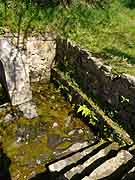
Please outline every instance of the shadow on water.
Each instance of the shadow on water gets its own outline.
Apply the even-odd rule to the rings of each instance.
[[[11,180],[10,171],[9,173],[9,168],[11,164],[11,160],[10,159],[6,154],[3,149],[2,144],[1,142],[0,145],[0,180]]]
[[[134,63],[135,65],[135,57],[132,56],[124,52],[123,52],[116,48],[106,48],[102,51],[105,53],[107,53],[108,57],[115,56],[117,56],[121,58],[127,58],[127,61],[128,63],[133,65]]]

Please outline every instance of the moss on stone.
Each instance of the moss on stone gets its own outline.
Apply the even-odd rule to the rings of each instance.
[[[69,148],[72,144],[72,142],[68,141],[65,142],[61,144],[56,148],[59,150],[63,150]]]
[[[107,116],[100,106],[84,93],[81,90],[73,79],[71,79],[69,75],[65,73],[65,74],[58,69],[54,69],[54,70],[59,78],[60,82],[66,84],[70,90],[71,91],[75,93],[73,94],[78,94],[78,97],[79,95],[81,101],[79,102],[83,101],[86,105],[87,104],[90,109],[95,113],[98,118],[102,118],[104,121],[103,123],[102,121],[101,129],[103,124],[104,123],[107,129],[112,129],[115,135],[116,134],[118,135],[115,137],[112,136],[113,140],[119,139],[117,140],[119,140],[124,144],[132,145],[133,143],[133,141],[127,132],[121,127],[120,127],[118,123]],[[79,105],[78,102],[75,103],[78,105]],[[117,137],[119,138],[116,138]]]

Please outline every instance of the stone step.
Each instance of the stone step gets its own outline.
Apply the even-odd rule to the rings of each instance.
[[[112,143],[102,140],[99,142],[84,148],[65,157],[55,162],[48,165],[47,167],[49,174],[49,178],[52,180],[98,180],[96,179],[105,180],[126,180],[130,177],[134,175],[135,175],[135,168],[133,168],[135,165],[135,160],[133,156],[129,151],[121,149],[118,144],[118,143],[114,142]]]
[[[95,167],[102,163],[111,156],[115,156],[113,155],[117,153],[114,153],[115,150],[117,152],[119,148],[119,147],[117,143],[113,143],[101,150],[97,153],[91,157],[83,163],[78,165],[74,167],[64,174],[65,177],[70,180],[71,179],[77,179],[79,180],[83,175],[84,174],[88,172],[86,171],[93,171]],[[107,157],[108,155],[109,153],[109,157]]]
[[[108,143],[102,140],[103,141],[101,141],[98,143],[92,146],[88,147],[81,151],[74,154],[70,156],[60,160],[48,166],[49,171],[52,172],[59,172],[66,167],[76,163],[80,160],[85,157],[91,153],[95,150],[97,150],[98,152],[99,148],[103,148],[103,147],[108,145]]]
[[[90,174],[89,176],[83,178],[82,180],[88,180],[86,179],[93,180],[97,179],[108,180],[120,180],[122,177],[124,173],[124,170],[126,170],[126,166],[128,166],[125,164],[128,164],[128,161],[132,160],[133,156],[127,151],[125,150],[121,150],[116,156],[108,160],[98,167],[91,173]],[[125,165],[125,169],[124,167]]]

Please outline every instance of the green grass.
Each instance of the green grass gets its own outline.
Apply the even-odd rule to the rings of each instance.
[[[90,6],[84,3],[80,3],[76,1],[71,7],[66,9],[61,6],[44,8],[38,8],[32,5],[30,8],[26,9],[24,5],[18,5],[16,9],[13,4],[7,11],[6,18],[4,11],[4,5],[0,2],[0,21],[1,27],[6,27],[13,32],[18,32],[19,17],[23,9],[23,14],[21,24],[21,31],[26,33],[27,32],[29,33],[36,32],[36,36],[40,32],[53,31],[61,35],[74,41],[91,52],[96,53],[101,55],[106,64],[112,65],[114,71],[135,75],[135,69],[134,71],[135,61],[135,9],[131,8],[126,5],[126,0],[113,0],[111,4],[103,9],[99,8],[97,9]],[[126,63],[124,62],[126,58]]]

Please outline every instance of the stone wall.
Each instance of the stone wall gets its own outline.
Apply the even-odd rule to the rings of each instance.
[[[66,73],[69,73],[71,77],[75,80],[83,91],[85,93],[89,96],[93,95],[93,97],[101,100],[101,104],[114,109],[113,114],[115,114],[120,121],[120,123],[123,123],[127,129],[132,133],[135,129],[135,119],[134,115],[135,99],[135,77],[128,75],[113,75],[111,71],[111,67],[103,65],[102,60],[97,58],[93,57],[91,53],[86,50],[82,49],[75,44],[67,41],[68,40],[57,39],[56,43],[56,37],[50,33],[46,33],[44,36],[34,37],[29,37],[25,44],[26,49],[25,54],[27,59],[26,64],[28,64],[29,68],[30,75],[31,81],[37,81],[42,80],[49,81],[51,73],[51,69],[54,65],[54,59],[56,59],[56,64],[58,68]],[[15,38],[8,34],[9,35],[5,35],[5,38],[9,39],[15,46],[17,39],[16,35]],[[20,35],[20,48],[22,48],[24,44],[23,43],[23,39]]]
[[[6,93],[7,98],[8,96],[8,101],[14,106],[18,106],[19,109],[23,112],[24,116],[30,119],[37,117],[37,114],[35,105],[32,101],[32,93],[30,85],[30,82],[41,81],[45,80],[46,83],[50,80],[51,72],[51,68],[53,67],[56,50],[56,43],[55,39],[51,34],[47,33],[44,36],[36,38],[37,37],[29,37],[26,42],[23,41],[23,37],[21,35],[18,40],[17,36],[5,36],[5,38],[0,38],[0,83]]]
[[[8,42],[8,40],[4,39],[0,39],[0,82],[4,90],[9,98],[10,103],[14,106],[18,106],[19,110],[23,112],[24,116],[31,119],[38,116],[37,115],[35,104],[32,101],[32,92],[30,87],[29,68],[26,56],[20,51]]]
[[[30,75],[31,81],[37,81],[44,80],[48,81],[50,80],[51,72],[51,68],[53,67],[56,50],[56,44],[55,37],[52,36],[48,34],[47,34],[43,37],[38,37],[40,38],[33,37],[29,37],[26,43],[27,53],[27,60],[29,63]]]
[[[56,52],[56,36],[52,33],[48,32],[43,35],[38,35],[38,37],[33,35],[27,35],[28,37],[24,39],[24,35],[22,34],[21,34],[18,39],[18,35],[17,34],[13,34],[8,30],[4,29],[4,33],[1,38],[7,39],[10,43],[16,47],[20,47],[19,48],[22,52],[23,50],[27,60],[26,63],[28,64],[30,73],[30,78],[32,82],[34,82],[42,80],[48,81],[50,80],[51,70],[54,64],[54,60]]]
[[[129,133],[133,135],[135,128],[135,115],[134,117],[135,109],[134,111],[135,103],[135,77],[126,74],[120,75],[113,75],[111,71],[111,67],[103,65],[102,60],[97,58],[93,57],[91,53],[68,41],[57,39],[56,62],[56,66],[62,71],[70,74],[70,77],[72,77],[83,91],[89,96],[93,96],[99,100],[100,98],[101,107],[105,108],[103,105],[110,108],[115,116],[119,119],[120,125],[122,122],[123,127],[127,129]]]

